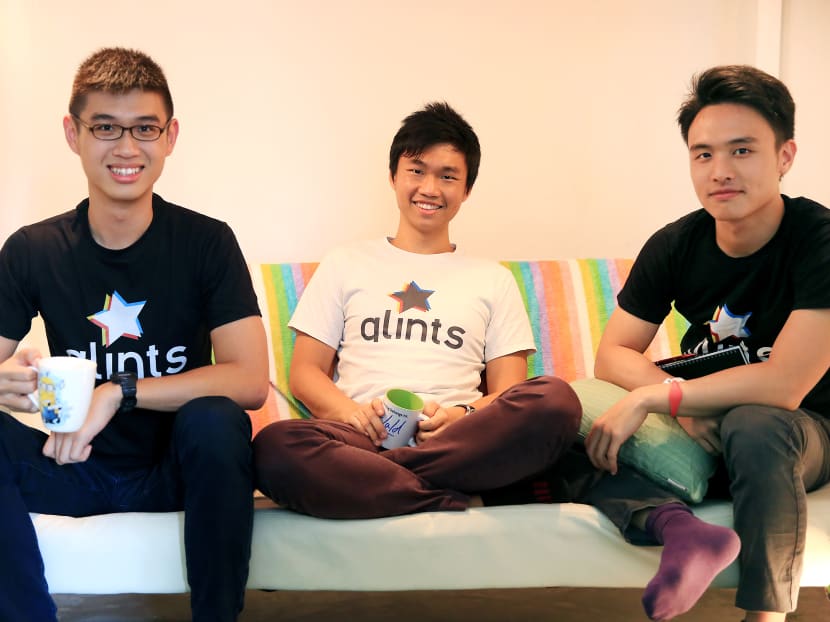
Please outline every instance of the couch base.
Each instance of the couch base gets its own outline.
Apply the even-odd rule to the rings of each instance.
[[[393,618],[397,622],[500,622],[511,621],[594,622],[605,620],[616,622],[643,622],[645,618],[641,607],[642,588],[568,588],[560,587],[494,590],[378,592],[280,591],[273,592],[249,591],[246,595],[245,608],[239,622],[313,622],[339,620],[359,620],[363,622],[387,622]],[[183,622],[190,619],[189,599],[187,594],[143,595],[59,595],[55,596],[61,622],[88,622],[92,620],[153,620],[157,622]],[[709,589],[689,613],[683,615],[682,622],[738,621],[743,616],[734,606],[734,589]],[[798,608],[792,620],[819,621],[828,619],[830,607],[822,588],[805,588],[800,592]]]
[[[373,591],[547,587],[554,586],[610,587],[644,587],[656,571],[660,547],[636,547],[626,543],[612,524],[594,508],[579,504],[533,505],[468,509],[464,512],[438,512],[369,520],[327,520],[311,518],[282,509],[256,509],[249,583],[250,589],[295,590]],[[53,594],[179,593],[187,590],[183,545],[183,513],[130,513],[74,518],[32,514],[45,564],[47,580]],[[809,525],[802,586],[824,586],[830,581],[830,485],[809,495]],[[731,526],[731,506],[725,502],[706,502],[694,509],[703,520]],[[719,575],[714,587],[735,587],[737,580],[736,563]]]

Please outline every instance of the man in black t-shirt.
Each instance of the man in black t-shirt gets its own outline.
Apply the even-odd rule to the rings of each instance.
[[[631,391],[596,420],[586,441],[586,452],[596,468],[616,474],[619,448],[642,424],[648,412],[670,413],[693,439],[712,454],[722,454],[734,504],[734,531],[701,522],[671,494],[647,485],[632,486],[627,476],[605,480],[585,498],[608,514],[632,541],[664,544],[659,571],[646,589],[642,602],[651,619],[669,619],[691,608],[715,576],[740,553],[740,578],[735,605],[747,611],[746,622],[782,621],[796,607],[806,528],[806,492],[830,481],[830,241],[830,211],[811,200],[782,196],[778,186],[795,159],[794,104],[785,85],[766,73],[749,66],[723,66],[707,70],[695,78],[691,94],[679,111],[678,121],[689,151],[692,182],[703,208],[661,229],[643,246],[598,346],[595,375]],[[681,343],[684,352],[711,352],[728,342],[742,343],[752,363],[683,382],[666,374],[643,355],[672,304],[691,324]]]
[[[30,368],[42,354],[30,349],[14,352],[38,313],[44,320],[51,354],[91,359],[97,363],[97,382],[86,421],[77,432],[44,434],[0,412],[0,596],[0,619],[8,622],[55,621],[56,617],[29,512],[76,516],[116,512],[185,511],[185,548],[194,620],[236,620],[242,608],[250,554],[253,513],[250,421],[244,409],[260,407],[268,390],[265,332],[244,258],[230,228],[224,223],[166,202],[152,190],[180,133],[167,83],[160,66],[141,52],[108,47],[84,60],[77,72],[64,128],[68,145],[80,157],[88,182],[89,196],[73,210],[16,231],[0,251],[0,404],[16,410],[34,411],[26,394],[35,390],[36,373]]]

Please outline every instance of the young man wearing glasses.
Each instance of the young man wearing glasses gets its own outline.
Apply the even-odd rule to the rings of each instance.
[[[69,147],[79,156],[88,181],[89,196],[73,210],[19,230],[6,241],[0,256],[0,403],[17,410],[34,411],[26,394],[35,391],[36,375],[30,367],[41,355],[33,350],[14,351],[39,312],[45,321],[51,354],[89,358],[97,363],[97,385],[86,421],[78,432],[44,434],[0,412],[0,614],[5,622],[57,620],[29,512],[74,516],[133,511],[185,511],[185,546],[194,620],[236,620],[242,607],[249,560],[253,510],[250,423],[244,409],[261,406],[267,391],[267,362],[264,330],[243,255],[228,225],[164,201],[152,189],[180,133],[167,83],[160,67],[144,53],[114,47],[98,51],[83,62],[76,74],[64,130]]]

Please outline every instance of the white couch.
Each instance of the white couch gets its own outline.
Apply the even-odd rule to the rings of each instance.
[[[576,504],[512,506],[472,509],[459,513],[431,513],[372,520],[321,520],[266,506],[256,510],[249,587],[280,590],[406,590],[569,586],[590,587],[643,587],[657,570],[660,548],[627,545],[611,522],[591,506]],[[76,518],[32,514],[45,564],[48,583],[53,593],[111,594],[120,593],[174,593],[187,591],[182,513],[129,513]],[[629,260],[568,260],[539,262],[509,262],[533,319],[539,352],[529,363],[529,374],[554,373],[569,380],[591,374],[595,344],[614,303],[614,296],[631,265]],[[287,363],[293,345],[284,323],[313,268],[313,263],[251,266],[269,334],[274,390],[266,407],[252,415],[257,428],[272,418],[296,415],[295,404],[287,389]],[[809,519],[802,586],[822,586],[830,582],[830,485],[808,495]],[[659,334],[650,352],[655,359],[673,353],[683,324],[672,316]],[[705,502],[694,509],[705,520],[722,525],[731,525],[731,505],[725,502]],[[733,564],[714,582],[717,587],[735,587],[738,568]],[[26,340],[43,345],[42,334]]]

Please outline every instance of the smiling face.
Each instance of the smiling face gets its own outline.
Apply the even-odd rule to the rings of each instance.
[[[78,115],[83,124],[79,124],[70,116],[64,117],[64,130],[69,147],[79,155],[88,183],[91,206],[119,205],[130,206],[138,204],[149,209],[151,205],[153,185],[162,173],[165,159],[172,151],[178,134],[178,123],[174,118],[157,141],[138,141],[126,130],[118,140],[106,141],[94,137],[86,125],[113,124],[128,127],[145,124],[164,127],[168,122],[163,99],[158,93],[137,90],[124,94],[114,94],[103,92],[92,92],[87,97],[85,106]]]
[[[451,145],[442,143],[428,148],[423,153],[412,156],[403,155],[399,158],[396,173],[390,180],[396,195],[400,218],[395,244],[400,247],[415,252],[442,252],[450,249],[449,236],[449,224],[469,195],[466,188],[467,166],[463,154]]]
[[[788,140],[778,145],[772,128],[763,116],[750,107],[738,104],[724,103],[704,107],[696,116],[690,126],[688,136],[691,176],[696,193],[704,209],[716,220],[719,227],[730,227],[737,231],[771,227],[775,230],[783,213],[783,201],[780,195],[780,178],[790,169],[796,150],[794,141]]]

